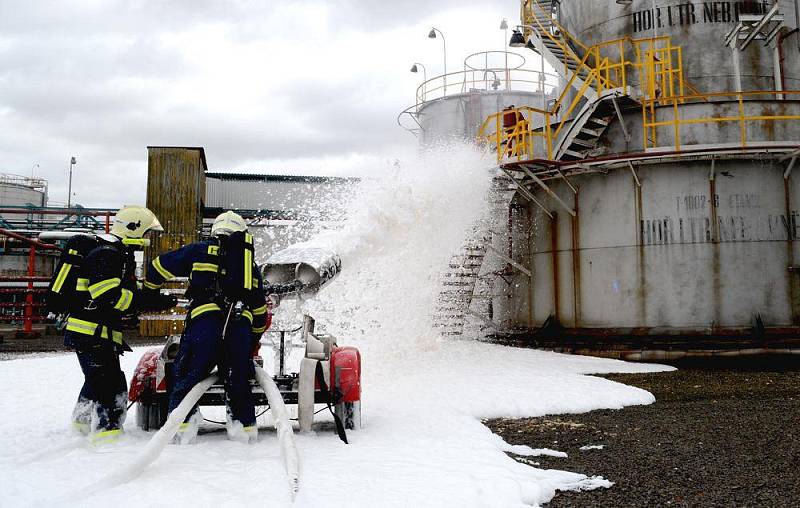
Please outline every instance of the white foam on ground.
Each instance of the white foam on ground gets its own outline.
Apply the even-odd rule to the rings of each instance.
[[[490,177],[479,154],[468,148],[451,147],[392,169],[382,177],[364,182],[348,210],[349,218],[339,233],[316,238],[341,253],[344,272],[309,308],[315,310],[319,325],[339,336],[341,343],[359,347],[363,360],[363,430],[349,433],[350,445],[343,444],[335,434],[329,414],[319,413],[315,433],[295,436],[300,459],[301,488],[294,505],[308,507],[372,506],[469,507],[505,507],[538,505],[552,498],[556,490],[581,490],[611,486],[611,481],[564,471],[544,470],[512,460],[505,451],[537,451],[498,439],[480,422],[481,418],[538,416],[651,403],[654,399],[647,391],[585,374],[660,371],[665,367],[510,348],[465,340],[442,340],[431,328],[431,309],[440,273],[474,221],[482,215]],[[3,481],[2,506],[45,505],[135,460],[152,435],[138,430],[130,417],[123,441],[105,448],[73,446],[68,420],[83,377],[73,354],[11,360],[0,363],[0,474]],[[290,502],[280,444],[274,428],[262,428],[256,446],[225,440],[225,432],[206,432],[214,427],[206,423],[195,446],[170,446],[136,479],[75,501],[79,506],[290,506]],[[121,358],[128,380],[144,347]]]

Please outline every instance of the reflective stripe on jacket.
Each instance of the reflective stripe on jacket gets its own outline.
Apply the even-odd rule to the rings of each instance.
[[[110,340],[117,345],[127,348],[122,338],[121,322],[124,315],[135,306],[137,292],[135,276],[135,262],[132,250],[125,247],[120,241],[101,239],[99,245],[87,254],[81,265],[75,288],[73,300],[70,305],[66,331],[93,337],[99,340]]]

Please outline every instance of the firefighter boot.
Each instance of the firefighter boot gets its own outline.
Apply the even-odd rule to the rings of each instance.
[[[89,438],[90,444],[94,446],[102,446],[119,441],[123,433],[123,429],[98,429],[97,431],[90,433]]]
[[[241,442],[247,444],[255,444],[258,440],[258,429],[257,424],[247,426],[243,426],[239,421],[229,419],[226,425],[226,429],[229,441],[230,440]]]
[[[83,435],[89,435],[91,428],[91,416],[94,411],[94,402],[84,397],[79,397],[72,414],[72,427],[74,431]]]
[[[199,425],[203,418],[199,410],[196,410],[185,422],[181,423],[173,441],[176,444],[185,445],[196,444]]]

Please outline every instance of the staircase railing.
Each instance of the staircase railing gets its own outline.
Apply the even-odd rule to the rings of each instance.
[[[544,159],[552,160],[553,138],[551,130],[551,122],[552,113],[546,110],[525,106],[516,108],[507,109],[486,118],[480,127],[478,137],[479,142],[485,143],[497,151],[497,161],[510,157],[516,157],[522,160]],[[542,123],[532,124],[535,119],[540,119]],[[513,124],[506,119],[513,118]]]
[[[515,130],[498,128],[502,121],[503,111],[488,116],[479,130],[479,137],[497,148],[497,162],[509,155],[500,147],[516,141],[525,154],[534,148],[524,141],[526,137],[544,137],[543,148],[530,154],[551,160],[553,146],[567,124],[573,120],[573,113],[586,99],[586,92],[591,88],[600,96],[609,90],[620,89],[628,95],[630,84],[638,84],[643,107],[650,108],[650,112],[645,111],[644,115],[652,117],[657,104],[667,104],[677,97],[683,97],[687,85],[684,79],[681,47],[672,45],[668,36],[637,39],[626,37],[600,43],[586,48],[584,56],[579,60],[577,68],[571,74],[559,97],[548,111],[532,108],[517,108],[522,114],[529,112],[526,128],[537,126],[536,134],[524,135]],[[584,81],[575,94],[570,93],[578,78]],[[579,76],[579,69],[585,69],[585,74]]]
[[[558,45],[563,52],[565,57],[565,68],[568,59],[577,64],[581,63],[583,59],[574,52],[572,46],[576,47],[585,54],[591,49],[581,41],[572,35],[552,17],[551,12],[546,9],[538,0],[524,0],[521,5],[521,18],[524,30],[523,33],[526,38],[530,36],[531,28],[537,28],[540,36],[544,35],[550,40]],[[541,18],[548,18],[548,26],[541,22]]]

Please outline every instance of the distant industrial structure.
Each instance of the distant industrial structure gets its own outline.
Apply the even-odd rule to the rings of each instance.
[[[208,171],[204,149],[200,147],[148,147],[148,168],[147,205],[161,219],[165,232],[156,235],[150,253],[155,255],[196,240],[209,230],[214,218],[224,210],[233,210],[246,218],[259,237],[268,239],[261,243],[258,255],[264,257],[274,250],[286,247],[290,241],[305,240],[303,231],[311,232],[314,224],[340,219],[330,204],[339,201],[349,187],[359,180],[352,178],[212,172]]]
[[[499,188],[510,189],[511,198],[496,211],[495,226],[470,246],[461,265],[464,305],[447,309],[452,316],[478,317],[489,335],[502,340],[517,340],[557,349],[637,359],[675,357],[690,354],[795,351],[800,345],[800,267],[797,220],[800,185],[795,170],[800,151],[800,40],[797,2],[686,2],[639,0],[600,2],[592,0],[522,0],[520,23],[509,42],[512,47],[540,56],[560,77],[548,102],[513,99],[516,108],[502,110],[516,92],[505,85],[481,95],[496,96],[498,107],[486,114],[475,136],[497,158]],[[421,142],[444,131],[471,138],[474,121],[468,114],[457,121],[444,110],[464,111],[464,96],[445,94],[414,106],[413,111],[428,113],[419,124]]]
[[[358,180],[349,178],[209,172],[204,148],[200,147],[174,147],[152,146],[148,148],[147,206],[156,214],[164,228],[164,232],[154,234],[151,246],[146,252],[146,261],[164,252],[198,240],[208,233],[215,217],[223,211],[234,210],[246,219],[256,239],[257,262],[262,263],[271,253],[294,243],[304,240],[330,222],[342,219],[327,204],[340,201],[349,187]],[[181,331],[183,316],[171,314],[144,318],[140,329],[141,335],[159,336]]]
[[[142,261],[144,265],[154,256],[197,240],[207,233],[215,216],[225,210],[235,210],[247,219],[260,241],[257,251],[260,260],[290,243],[303,240],[329,222],[341,219],[324,205],[338,199],[355,180],[344,178],[209,172],[203,147],[148,147],[147,206],[157,214],[166,231],[154,235]],[[0,327],[6,326],[6,332],[17,330],[22,333],[34,333],[34,325],[48,324],[42,299],[60,253],[59,233],[78,231],[98,233],[107,232],[116,210],[54,207],[48,206],[48,183],[45,179],[11,175],[0,175]],[[145,335],[162,333],[163,329],[145,321],[141,329]]]
[[[44,238],[49,234],[71,229],[75,230],[99,232],[107,231],[112,211],[77,207],[70,209],[49,206],[48,182],[41,178],[5,174],[0,176],[0,325],[12,331],[28,334],[33,333],[35,324],[43,324],[47,322],[44,310],[43,296],[60,254],[59,246]]]

